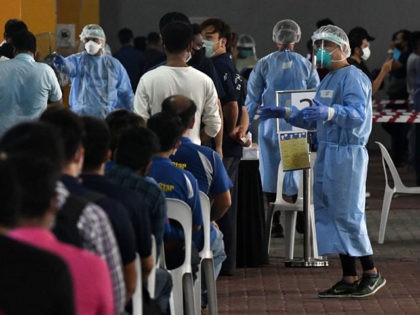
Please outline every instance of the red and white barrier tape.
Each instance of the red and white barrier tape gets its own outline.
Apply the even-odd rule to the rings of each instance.
[[[374,122],[383,123],[389,122],[394,123],[420,123],[420,113],[415,112],[411,110],[404,110],[400,109],[396,110],[386,109],[385,110],[377,111],[373,111],[372,116],[373,114],[373,120]]]
[[[379,100],[373,100],[373,102],[372,103],[374,108],[377,107],[381,107],[389,105],[406,105],[413,104],[413,101],[408,99],[404,100],[394,100],[396,99],[390,100],[381,100],[377,99]]]
[[[408,108],[408,106],[414,104],[412,100],[407,99],[405,100],[373,100],[372,104],[373,110],[373,121],[380,123],[388,123],[386,122],[395,123],[420,123],[420,114]],[[404,107],[400,109],[393,109],[388,107],[400,107]]]

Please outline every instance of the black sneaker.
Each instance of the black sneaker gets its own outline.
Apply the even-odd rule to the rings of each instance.
[[[376,276],[372,276],[365,274],[362,279],[358,287],[358,288],[351,296],[355,298],[360,298],[369,296],[374,294],[386,284],[386,280],[380,273]]]
[[[354,282],[354,283],[350,284],[341,280],[334,285],[329,289],[318,293],[319,298],[334,298],[349,297],[353,296],[351,295],[356,292],[359,286],[360,280]]]

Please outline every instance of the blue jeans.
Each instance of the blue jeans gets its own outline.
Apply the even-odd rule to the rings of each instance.
[[[161,268],[157,268],[156,271],[155,294],[155,299],[158,304],[162,314],[170,314],[169,305],[169,300],[173,285],[171,276],[167,270]]]
[[[213,254],[214,268],[215,278],[217,279],[221,269],[223,261],[227,258],[224,248],[223,233],[217,228],[215,228],[217,237],[211,245],[211,250]]]
[[[221,269],[223,261],[226,259],[226,254],[224,248],[223,233],[217,228],[215,228],[216,234],[216,238],[211,245],[211,250],[213,254],[213,258],[214,270],[215,279],[217,279]],[[201,290],[202,306],[207,306],[207,291],[204,274],[202,272],[201,279]]]

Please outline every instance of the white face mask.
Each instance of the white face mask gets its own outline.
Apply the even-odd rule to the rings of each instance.
[[[188,63],[192,57],[192,56],[191,52],[188,52],[186,57],[185,58],[185,63]]]
[[[361,58],[366,61],[370,56],[371,54],[370,47],[368,46],[362,49],[363,55],[362,54]]]
[[[102,45],[95,42],[91,40],[86,43],[85,44],[85,48],[88,54],[92,55],[96,55],[102,47]]]

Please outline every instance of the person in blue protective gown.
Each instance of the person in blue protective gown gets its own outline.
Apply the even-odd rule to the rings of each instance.
[[[311,63],[298,53],[293,52],[295,44],[301,40],[301,30],[298,24],[292,20],[281,20],[273,27],[273,40],[277,46],[278,50],[260,59],[251,73],[248,83],[248,92],[245,104],[249,113],[251,127],[259,106],[276,106],[276,91],[315,89],[319,83],[319,78],[316,70],[311,68]],[[291,130],[291,125],[282,120],[278,122],[273,119],[259,122],[258,131],[258,142],[261,154],[260,161],[260,172],[262,180],[262,188],[268,202],[274,202],[276,198],[277,174],[280,158],[280,154],[277,130],[277,122],[281,131]],[[296,195],[299,181],[298,172],[286,172],[282,193],[291,196]],[[283,107],[289,104],[290,95],[282,94],[280,98],[279,106]],[[273,228],[280,227],[279,223],[275,222]]]
[[[316,128],[319,143],[314,170],[314,200],[318,247],[319,255],[339,254],[343,272],[343,278],[331,288],[319,293],[319,297],[364,297],[374,294],[387,282],[374,266],[372,255],[373,253],[367,231],[365,213],[365,195],[368,159],[368,153],[365,147],[372,128],[371,84],[369,78],[354,66],[350,66],[346,59],[350,54],[350,48],[347,36],[343,30],[336,26],[329,25],[319,28],[312,36],[317,62],[330,71],[317,89],[314,105],[300,111],[294,108],[263,107],[260,113],[260,119],[277,118],[281,117],[291,124],[308,129]],[[363,276],[359,279],[356,269],[356,257],[359,257],[363,268]]]
[[[133,92],[127,72],[119,61],[110,55],[105,53],[105,43],[106,39],[104,31],[99,25],[93,24],[89,24],[84,27],[80,35],[80,39],[84,44],[85,51],[71,55],[65,58],[57,54],[53,60],[54,66],[60,71],[68,75],[71,79],[71,86],[69,102],[72,111],[80,115],[88,115],[100,118],[105,118],[107,114],[116,109],[133,109]]]

